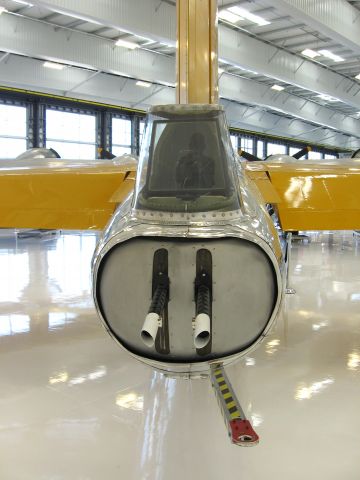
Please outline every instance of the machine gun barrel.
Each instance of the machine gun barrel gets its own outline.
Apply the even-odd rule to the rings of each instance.
[[[194,344],[197,349],[200,349],[204,347],[209,343],[211,335],[211,322],[210,318],[211,314],[211,295],[209,287],[205,285],[200,285],[197,290],[196,301],[196,317],[194,322],[195,326],[194,333]]]
[[[151,347],[154,345],[158,330],[162,326],[162,322],[161,315],[164,310],[166,303],[168,299],[168,287],[159,285],[156,289],[153,296],[149,310],[144,322],[141,332],[141,338],[147,347]]]

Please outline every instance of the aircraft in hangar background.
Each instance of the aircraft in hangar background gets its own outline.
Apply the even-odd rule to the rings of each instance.
[[[304,156],[310,151],[311,151],[313,147],[307,146],[292,155],[280,154],[274,154],[267,156],[264,160],[246,151],[241,149],[237,152],[241,159],[242,158],[250,162],[257,161],[269,161],[281,163],[292,163],[297,160],[301,159]]]
[[[268,161],[274,163],[296,163],[296,161],[302,159],[308,152],[312,151],[312,146],[307,146],[292,155],[282,154],[274,154],[267,156],[264,160],[246,151],[241,149],[238,151],[238,155],[242,158],[250,162],[259,161]],[[326,164],[329,165],[333,164],[333,159],[318,159],[314,162],[313,160],[305,160],[306,162]],[[346,158],[346,162],[351,159],[355,159],[360,158],[360,148],[351,154],[351,157]],[[359,161],[354,160],[353,164],[356,165]]]

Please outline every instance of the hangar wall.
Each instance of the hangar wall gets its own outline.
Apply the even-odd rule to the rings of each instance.
[[[8,88],[0,88],[0,95],[0,158],[14,158],[27,148],[48,146],[54,148],[64,158],[92,158],[97,156],[99,147],[109,150],[117,156],[128,152],[138,156],[144,127],[145,111],[133,108],[125,108],[93,101],[86,101],[51,95],[40,94]],[[241,148],[262,158],[273,153],[293,153],[309,143],[300,138],[295,140],[290,137],[282,137],[247,129],[231,127],[230,132],[234,150]],[[313,151],[309,153],[310,158],[333,158],[341,154],[346,154],[346,150],[328,145],[312,144]],[[228,108],[232,108],[233,103],[229,102]],[[15,113],[9,110],[15,106]],[[94,121],[89,123],[90,116]]]

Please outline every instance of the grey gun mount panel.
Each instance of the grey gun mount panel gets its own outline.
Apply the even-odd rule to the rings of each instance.
[[[276,275],[272,264],[267,254],[257,244],[243,239],[233,238],[205,239],[181,239],[161,237],[153,238],[142,238],[136,237],[112,247],[103,258],[97,277],[96,292],[97,301],[103,318],[113,336],[128,350],[140,357],[168,363],[194,363],[218,359],[239,353],[248,348],[259,339],[272,317],[278,295]],[[170,295],[167,320],[170,343],[170,350],[167,355],[157,351],[155,345],[149,348],[141,340],[141,329],[151,301],[154,253],[160,248],[168,250],[168,273],[170,281]],[[204,248],[211,252],[212,258],[213,299],[212,308],[212,332],[211,351],[202,355],[197,352],[194,345],[192,321],[195,316],[194,285],[196,274],[196,259],[197,251]]]

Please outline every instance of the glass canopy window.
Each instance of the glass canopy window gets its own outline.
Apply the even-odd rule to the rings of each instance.
[[[239,204],[234,176],[235,166],[234,156],[225,122],[223,111],[216,109],[212,106],[195,107],[180,105],[175,107],[171,106],[158,107],[155,114],[148,117],[148,125],[140,156],[140,163],[134,202],[136,209],[163,211],[175,213],[182,212],[207,212],[216,210],[225,211],[238,210]]]
[[[27,116],[26,107],[0,104],[0,158],[15,158],[27,150]]]
[[[116,156],[120,156],[124,154],[131,154],[132,146],[132,123],[130,119],[120,118],[112,118],[112,153]]]
[[[96,119],[95,115],[90,115],[46,109],[46,147],[55,149],[59,154],[61,158],[74,159],[96,159]]]

